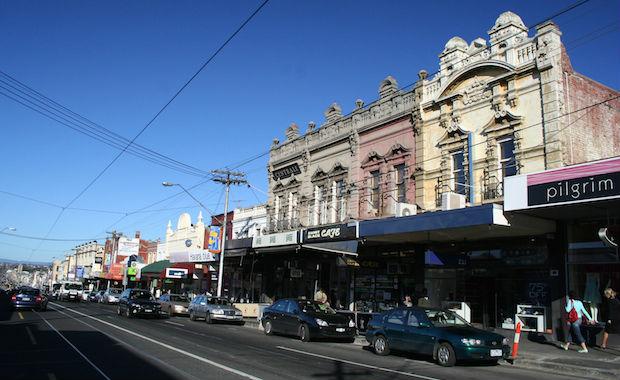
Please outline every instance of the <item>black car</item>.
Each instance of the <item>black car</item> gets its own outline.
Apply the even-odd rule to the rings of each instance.
[[[163,314],[160,305],[149,291],[144,289],[127,289],[122,292],[118,303],[117,310],[117,315],[124,315],[129,318],[140,316],[150,316],[160,318]]]
[[[12,308],[17,309],[35,309],[41,311],[47,310],[48,299],[45,295],[41,293],[39,289],[27,287],[23,287],[11,292],[10,300],[10,304]]]
[[[346,316],[338,314],[330,307],[315,301],[292,299],[283,299],[276,302],[269,307],[265,309],[261,321],[266,335],[270,335],[274,333],[279,333],[289,335],[298,336],[302,341],[306,342],[316,338],[328,338],[343,339],[350,342],[354,342],[356,331],[355,323]]]

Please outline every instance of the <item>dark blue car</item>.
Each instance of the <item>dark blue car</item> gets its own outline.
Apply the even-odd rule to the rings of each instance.
[[[272,305],[264,310],[263,316],[261,321],[266,335],[277,333],[299,337],[302,341],[307,342],[316,338],[323,338],[340,339],[353,342],[356,332],[356,324],[346,316],[336,313],[333,309],[326,305],[314,301],[294,299],[283,299],[277,301]]]
[[[11,293],[10,304],[12,308],[17,309],[35,309],[41,311],[45,311],[47,308],[48,298],[39,291],[41,290],[27,287],[23,287],[15,290]]]
[[[441,366],[453,366],[457,360],[495,362],[510,355],[510,349],[507,338],[496,333],[475,328],[452,311],[428,308],[408,307],[410,308],[397,308],[376,316],[369,322],[366,338],[373,348],[375,353],[381,355],[388,355],[391,350],[406,351],[432,356]]]

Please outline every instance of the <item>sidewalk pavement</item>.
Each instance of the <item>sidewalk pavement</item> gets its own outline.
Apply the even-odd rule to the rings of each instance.
[[[578,345],[571,344],[568,352],[562,349],[559,342],[551,340],[551,336],[546,334],[522,332],[517,357],[513,362],[514,366],[577,377],[595,378],[599,380],[608,379],[620,380],[620,335],[610,335],[609,349],[603,350],[598,347],[589,347],[589,352],[585,354],[578,353]],[[508,337],[512,345],[514,334],[513,330],[494,329],[494,331]],[[255,318],[246,318],[245,327],[257,329],[259,325]],[[354,345],[364,346],[368,345],[364,335],[357,335]],[[600,335],[598,341],[600,345]]]

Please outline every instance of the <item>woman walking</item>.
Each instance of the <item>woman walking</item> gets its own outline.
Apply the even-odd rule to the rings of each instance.
[[[616,334],[620,333],[620,300],[617,299],[617,295],[615,291],[609,287],[604,290],[604,295],[607,300],[607,320],[605,326],[601,348],[606,350],[609,337],[609,334]]]
[[[587,353],[588,351],[585,341],[581,332],[581,325],[584,315],[590,323],[594,323],[592,318],[585,308],[582,302],[577,299],[574,291],[570,291],[566,298],[566,305],[565,310],[568,314],[566,323],[572,333],[576,343],[582,346],[578,353]],[[565,350],[569,350],[570,342],[568,338],[568,334],[566,334],[566,342],[560,346]]]

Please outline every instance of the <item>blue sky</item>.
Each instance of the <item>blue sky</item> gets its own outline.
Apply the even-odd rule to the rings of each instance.
[[[323,111],[336,100],[347,114],[359,97],[368,103],[376,98],[380,81],[390,74],[403,86],[414,82],[420,69],[435,71],[445,42],[456,34],[469,41],[479,37],[485,38],[498,15],[507,9],[516,12],[528,27],[570,5],[575,1],[294,1],[272,0],[146,131],[136,142],[205,171],[223,167],[267,151],[274,136],[282,139],[287,125],[296,121],[303,131],[309,121],[324,122]],[[62,104],[125,137],[132,138],[232,32],[256,8],[261,1],[17,1],[0,0],[0,69]],[[22,235],[46,236],[60,209],[4,194],[8,192],[64,205],[81,191],[118,151],[60,125],[0,95],[0,229],[14,225]],[[619,0],[593,0],[557,18],[575,70],[615,89],[620,88]],[[190,186],[202,180],[124,154],[72,207],[124,212],[138,210],[179,190],[160,186],[164,179]],[[164,236],[167,220],[175,222],[183,208],[195,217],[199,208],[187,196],[179,196],[151,208],[156,212],[133,214],[114,224],[123,215],[70,209],[66,211],[50,234],[49,238],[97,238],[114,229],[130,234],[139,229],[145,238],[154,239]],[[0,258],[50,260],[78,243],[70,242],[42,242],[0,235]],[[210,182],[192,191],[213,212],[223,211],[221,186]],[[266,157],[242,166],[255,188],[266,190]],[[230,206],[255,204],[266,199],[260,191],[234,187]]]

